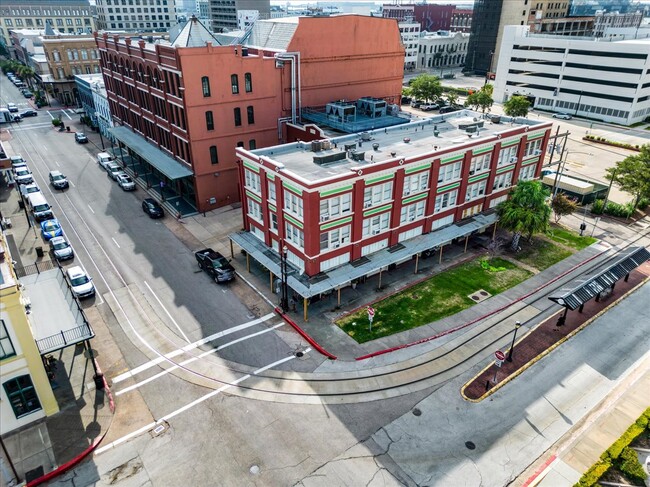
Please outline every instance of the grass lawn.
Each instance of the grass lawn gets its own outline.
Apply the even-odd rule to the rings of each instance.
[[[566,246],[581,250],[587,247],[597,241],[597,239],[589,236],[580,236],[576,233],[565,229],[558,226],[552,225],[547,232],[546,236],[551,239]]]
[[[553,243],[539,238],[533,238],[532,244],[528,243],[527,239],[522,238],[520,242],[522,249],[519,253],[512,255],[515,259],[536,268],[541,271],[562,260],[570,256],[572,252]]]
[[[483,288],[494,296],[529,278],[533,274],[503,259],[494,258],[487,261],[494,267],[506,269],[498,272],[491,272],[482,268],[479,258],[434,276],[427,280],[374,304],[376,312],[371,333],[369,329],[368,315],[365,309],[344,317],[336,322],[346,333],[360,343],[412,329],[457,313],[476,304],[467,296]]]

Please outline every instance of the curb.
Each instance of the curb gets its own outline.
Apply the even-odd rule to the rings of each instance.
[[[411,342],[386,349],[377,351],[355,358],[358,361],[364,360],[395,351],[407,348],[434,340],[465,328],[494,315],[510,307],[515,304],[524,300],[582,266],[597,258],[604,254],[608,250],[604,250],[599,253],[574,266],[526,294],[519,297],[509,303],[459,326],[450,329],[435,335]]]
[[[295,329],[308,343],[320,353],[326,357],[331,360],[336,360],[338,357],[328,352],[300,327],[290,318],[280,310],[277,306],[274,310],[283,320]]]
[[[468,398],[464,393],[465,388],[474,381],[484,372],[492,366],[492,362],[481,370],[481,371],[463,385],[460,392],[463,399],[473,403],[478,403],[488,397],[522,373],[544,357],[548,355],[562,344],[590,325],[594,321],[624,300],[639,288],[650,281],[650,277],[648,277],[633,288],[584,322],[584,323],[567,335],[543,351],[521,367],[500,382],[496,384],[488,391],[477,399]],[[533,327],[520,341],[536,330]],[[561,310],[547,318],[551,319],[561,313]]]

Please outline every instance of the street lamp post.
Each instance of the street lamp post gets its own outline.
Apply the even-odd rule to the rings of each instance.
[[[520,321],[516,321],[514,331],[512,342],[507,359],[508,362],[512,362],[513,353],[514,347],[515,342],[518,329],[522,326]]]
[[[287,257],[288,247],[285,245],[283,245],[280,255],[281,259],[281,299],[280,306],[283,313],[288,312],[288,300],[287,277]]]
[[[581,99],[583,95],[583,91],[581,89],[578,101],[574,115],[577,116],[578,111],[580,106]]]

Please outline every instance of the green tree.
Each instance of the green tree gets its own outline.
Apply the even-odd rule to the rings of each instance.
[[[484,113],[492,106],[494,102],[491,96],[484,90],[480,90],[469,95],[466,100],[466,106],[472,106],[476,111],[480,110]]]
[[[448,104],[453,106],[457,104],[459,96],[456,93],[452,92],[447,92],[445,95],[445,99]]]
[[[442,86],[438,77],[426,74],[422,74],[411,80],[410,87],[412,96],[420,100],[431,101],[435,101],[439,100],[443,92]]]
[[[552,208],[546,203],[551,191],[544,188],[540,181],[521,181],[510,191],[508,199],[497,206],[497,213],[499,217],[499,225],[503,228],[514,233],[510,248],[515,251],[519,248],[519,242],[522,234],[527,234],[530,241],[534,233],[544,232],[547,228]]]
[[[34,79],[35,73],[34,69],[28,66],[20,65],[17,69],[17,73],[20,77],[26,81],[30,88],[34,87],[33,86],[32,81]]]
[[[615,167],[606,169],[605,178],[615,183],[622,190],[634,196],[634,208],[636,208],[641,198],[650,198],[650,145],[644,145],[638,154],[630,155],[621,161],[617,162]]]
[[[503,108],[506,115],[513,117],[526,117],[528,113],[530,106],[530,102],[526,97],[522,96],[514,95],[503,104]]]
[[[562,193],[557,193],[551,202],[551,206],[553,210],[554,214],[554,219],[556,224],[559,222],[562,216],[571,215],[576,211],[577,207],[577,202],[574,200],[569,198]]]
[[[494,87],[493,85],[488,83],[481,87],[481,91],[485,92],[486,93],[491,97],[493,96]]]

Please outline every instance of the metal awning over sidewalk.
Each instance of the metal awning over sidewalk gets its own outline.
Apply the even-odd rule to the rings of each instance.
[[[171,180],[175,180],[194,175],[191,170],[140,136],[123,126],[109,128],[109,132],[130,149],[141,157]]]
[[[607,290],[613,288],[616,282],[650,259],[650,253],[645,247],[632,247],[617,254],[615,262],[610,262],[588,275],[583,275],[572,281],[565,287],[559,290],[556,294],[549,296],[550,300],[570,310],[578,309],[587,302]]]
[[[349,263],[312,277],[301,275],[289,264],[290,271],[287,277],[287,284],[305,299],[346,286],[352,281],[387,269],[389,265],[399,263],[434,247],[441,247],[456,239],[465,237],[481,231],[494,224],[498,218],[495,212],[488,214],[481,214],[427,234],[418,236]],[[268,247],[256,237],[248,232],[244,231],[229,235],[232,242],[236,243],[252,257],[276,276],[281,276],[280,255]]]

